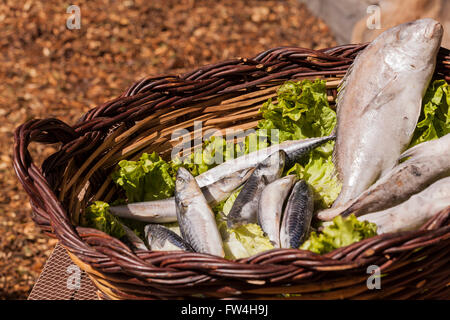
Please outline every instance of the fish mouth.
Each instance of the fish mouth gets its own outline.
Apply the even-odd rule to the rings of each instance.
[[[191,179],[192,176],[188,170],[183,167],[180,167],[177,172],[176,179],[177,184],[179,184],[179,185],[188,183]]]
[[[442,24],[437,21],[433,21],[435,22],[431,24],[426,28],[424,36],[429,39],[432,39],[437,37],[441,37],[441,36],[443,33],[443,28]]]

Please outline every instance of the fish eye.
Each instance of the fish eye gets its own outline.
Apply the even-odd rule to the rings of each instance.
[[[184,183],[187,181],[185,179],[180,176],[179,175],[176,179],[176,182],[180,183]]]
[[[399,30],[396,35],[397,39],[400,40],[405,40],[407,38],[408,34],[406,27],[405,29]]]

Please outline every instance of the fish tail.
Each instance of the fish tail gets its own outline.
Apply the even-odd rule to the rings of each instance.
[[[337,177],[340,182],[340,174],[338,164],[337,144],[337,124],[333,129],[333,130],[330,136],[334,137],[335,142],[332,153],[332,162],[334,165],[333,171],[332,174],[332,178],[333,178]]]
[[[430,143],[420,143],[408,149],[401,154],[398,159],[397,162],[402,162],[403,160],[407,160],[407,158],[414,158],[418,157],[422,154],[427,154],[426,149],[430,147]]]
[[[335,207],[337,208],[332,208],[326,209],[317,213],[317,218],[323,221],[329,221],[331,220],[342,213],[343,210],[346,210],[342,207]]]

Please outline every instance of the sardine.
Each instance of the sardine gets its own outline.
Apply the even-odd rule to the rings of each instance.
[[[289,175],[276,180],[265,187],[261,194],[257,216],[258,223],[271,241],[275,248],[280,248],[280,231],[281,219],[283,211],[283,205],[297,179],[295,175]]]
[[[441,24],[433,19],[422,19],[413,22],[405,23],[385,31],[360,53],[342,81],[337,100],[337,121],[336,142],[334,150],[334,160],[339,178],[342,183],[342,189],[333,207],[341,206],[358,196],[393,167],[400,155],[409,145],[420,115],[422,99],[434,72],[437,53],[440,47],[443,31]]]
[[[257,165],[269,156],[281,149],[286,152],[286,162],[288,167],[298,161],[301,157],[309,153],[313,149],[335,138],[334,134],[326,137],[311,138],[299,140],[290,140],[264,148],[225,162],[197,176],[196,179],[200,187],[209,185],[225,177],[238,170],[242,170],[246,168],[254,167]]]
[[[132,203],[127,205],[115,206],[110,207],[110,211],[114,214],[120,217],[133,219],[153,223],[165,223],[177,221],[175,198],[171,197],[166,199],[141,202]],[[206,186],[201,189],[208,203],[213,206],[226,199],[239,187],[246,181],[253,171],[254,167],[250,167],[230,173],[232,174],[226,176],[210,185]]]
[[[299,180],[294,186],[290,195],[284,211],[280,233],[281,248],[299,248],[301,244],[305,241],[309,233],[312,218],[314,209],[313,196],[312,190],[304,180]]]
[[[157,224],[147,224],[144,229],[146,238],[149,244],[150,250],[157,251],[162,251],[183,250],[191,252],[194,252],[194,250],[189,243],[184,240],[174,232],[167,228],[161,225]]]
[[[126,241],[134,248],[132,249],[144,250],[148,250],[147,246],[146,246],[144,241],[135,234],[135,232],[125,225],[121,223],[121,225],[122,227],[125,232]]]
[[[256,223],[259,199],[265,186],[279,178],[283,171],[286,159],[286,154],[282,149],[269,156],[263,161],[258,164],[238,195],[227,217],[227,224],[229,228],[236,227],[244,223]]]
[[[209,205],[212,207],[216,205],[222,201],[227,199],[234,191],[247,181],[253,172],[256,167],[249,167],[232,173],[213,183],[207,186],[202,187],[201,189]]]
[[[116,206],[112,206],[109,208],[111,212],[118,217],[134,219],[137,220],[152,223],[164,223],[173,222],[177,221],[176,210],[176,206],[174,197],[165,199],[142,202],[137,202],[125,205]]]
[[[406,201],[394,207],[381,211],[374,212],[360,217],[357,220],[364,221],[368,221],[377,224],[377,234],[414,230],[419,228],[440,211],[450,207],[450,177],[448,177],[437,181],[419,193],[412,196]]]
[[[410,158],[396,166],[381,178],[373,185],[359,196],[342,207],[331,208],[318,213],[318,218],[324,220],[330,220],[339,214],[346,216],[353,213],[357,216],[389,208],[399,204],[406,200],[412,195],[421,191],[434,182],[444,177],[450,176],[450,133],[438,139],[422,143],[405,151],[401,156],[399,160]]]
[[[175,197],[177,218],[182,236],[192,247],[197,252],[210,254],[224,257],[224,253],[222,241],[215,219],[215,217],[195,179],[189,171],[182,167],[180,167],[177,172],[175,187]]]

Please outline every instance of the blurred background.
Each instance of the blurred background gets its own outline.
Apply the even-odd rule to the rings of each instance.
[[[28,119],[55,117],[72,124],[87,110],[120,94],[135,81],[147,75],[178,74],[206,64],[234,57],[251,57],[262,51],[279,46],[297,46],[316,49],[345,43],[369,41],[385,28],[426,15],[447,21],[449,17],[442,17],[450,1],[394,0],[390,1],[348,0],[282,0],[176,0],[74,1],[70,3],[52,0],[41,1],[5,0],[0,5],[0,143],[0,299],[26,299],[57,241],[41,234],[30,218],[31,209],[26,195],[14,174],[11,157],[14,129]],[[66,22],[71,15],[65,11],[73,3],[80,8],[80,29],[67,29]],[[376,23],[376,11],[366,9],[374,4],[381,8],[381,24],[375,29],[368,28],[368,16]],[[33,146],[31,152],[42,160],[54,151],[51,147]],[[403,10],[399,3],[414,5],[414,11]],[[391,14],[400,11],[408,14]]]

